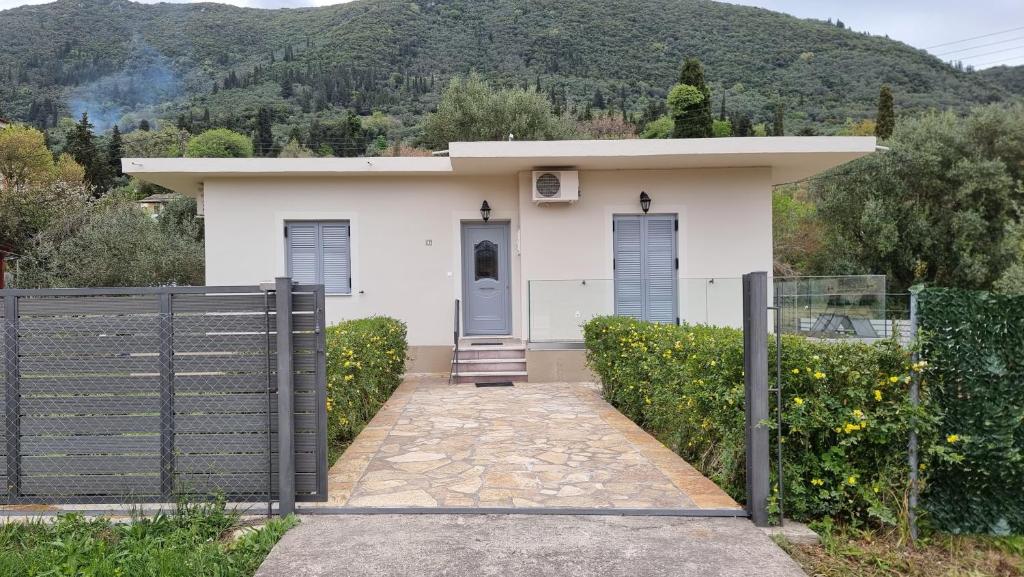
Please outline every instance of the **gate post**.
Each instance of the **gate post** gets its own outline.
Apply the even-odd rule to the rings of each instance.
[[[161,399],[160,410],[160,459],[161,497],[168,502],[174,494],[174,481],[175,459],[174,455],[175,415],[173,325],[173,301],[171,292],[160,292],[159,297],[160,313],[158,319],[159,350],[160,394]]]
[[[4,384],[5,392],[5,414],[3,418],[5,422],[7,484],[6,491],[6,502],[13,502],[20,496],[21,474],[20,441],[20,376],[18,336],[19,326],[18,297],[12,294],[4,295],[4,322],[2,338],[6,379]]]
[[[293,513],[295,508],[294,416],[292,318],[292,278],[279,276],[276,280],[276,335],[278,414],[279,499],[279,514],[283,516]]]
[[[769,432],[766,423],[769,416],[768,383],[767,273],[762,271],[743,275],[743,315],[744,351],[746,468],[747,510],[755,525],[761,527],[768,526],[769,466]]]

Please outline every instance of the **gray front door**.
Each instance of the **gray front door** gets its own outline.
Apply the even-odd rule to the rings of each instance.
[[[464,334],[469,335],[511,335],[510,226],[508,222],[475,222],[462,224],[462,261]]]

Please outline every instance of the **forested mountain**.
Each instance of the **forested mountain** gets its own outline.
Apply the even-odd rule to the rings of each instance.
[[[715,109],[767,121],[779,103],[785,107],[786,131],[834,132],[848,120],[873,117],[881,83],[892,85],[898,112],[969,106],[1006,99],[1021,91],[1021,67],[986,73],[961,70],[908,45],[819,21],[803,20],[766,10],[702,0],[367,0],[319,8],[260,10],[217,4],[140,4],[123,0],[59,0],[53,3],[0,11],[0,115],[52,128],[60,118],[87,112],[101,131],[116,121],[129,130],[140,120],[177,122],[193,129],[220,126],[253,131],[260,106],[270,110],[275,133],[309,133],[319,121],[383,112],[391,130],[410,136],[452,75],[476,71],[498,85],[538,86],[561,112],[578,115],[602,108],[638,121],[652,116],[677,77],[682,59],[693,55],[704,63]]]
[[[1024,95],[1024,65],[1014,66],[1004,66],[991,67],[977,73],[985,80],[991,82],[1014,94],[1020,95]]]

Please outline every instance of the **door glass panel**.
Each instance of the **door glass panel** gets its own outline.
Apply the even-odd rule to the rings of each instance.
[[[497,246],[489,240],[485,240],[474,245],[475,280],[487,279],[498,280],[498,269]]]

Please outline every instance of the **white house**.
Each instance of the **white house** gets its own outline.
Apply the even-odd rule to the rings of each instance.
[[[198,199],[206,224],[206,282],[212,285],[260,283],[281,275],[326,284],[328,320],[388,314],[409,324],[410,371],[447,371],[451,364],[456,300],[460,305],[460,372],[465,380],[571,380],[586,376],[579,343],[581,322],[597,314],[625,314],[661,322],[695,321],[734,324],[739,322],[739,277],[746,272],[772,269],[772,186],[805,178],[875,151],[874,137],[757,137],[745,138],[452,143],[447,156],[400,158],[193,159],[189,158],[123,159],[124,172]]]

